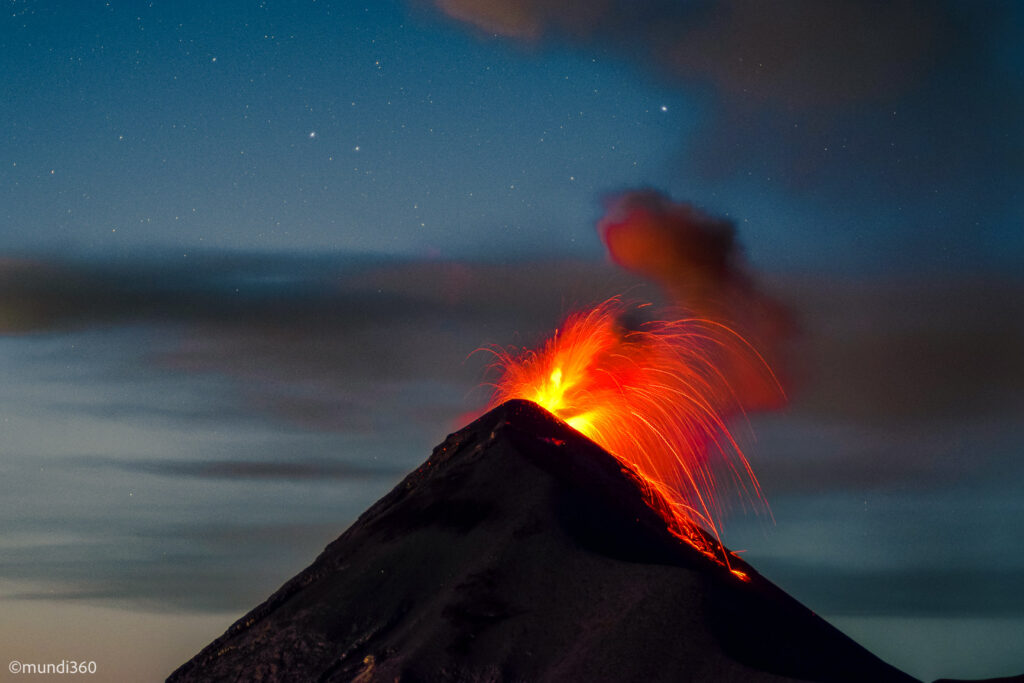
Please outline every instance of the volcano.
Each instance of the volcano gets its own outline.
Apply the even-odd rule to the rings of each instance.
[[[171,675],[169,681],[285,680],[306,681],[879,681],[915,681],[874,656],[723,549],[729,568],[671,534],[663,518],[645,502],[640,479],[602,448],[534,403],[511,399],[446,439],[427,461],[369,509],[310,565]]]

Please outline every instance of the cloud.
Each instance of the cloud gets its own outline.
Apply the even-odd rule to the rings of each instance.
[[[399,471],[417,465],[446,432],[463,426],[465,412],[484,404],[486,389],[478,389],[487,355],[466,356],[489,343],[531,346],[557,326],[564,313],[624,291],[635,298],[657,298],[657,288],[637,281],[653,273],[624,273],[609,264],[555,261],[506,264],[215,256],[183,266],[171,258],[127,265],[119,262],[21,262],[5,266],[20,310],[33,312],[34,326],[8,326],[5,332],[40,337],[40,353],[58,354],[49,367],[65,368],[71,344],[47,344],[62,332],[142,330],[138,335],[83,334],[76,342],[151,345],[125,354],[136,383],[125,389],[106,370],[98,380],[112,397],[75,403],[60,389],[55,399],[64,420],[87,408],[87,422],[108,439],[111,424],[147,438],[164,433],[172,447],[147,452],[144,441],[121,442],[101,460],[77,455],[92,442],[78,429],[67,430],[76,469],[49,463],[47,473],[66,471],[78,493],[110,513],[78,519],[60,511],[83,497],[16,523],[0,576],[46,582],[39,597],[136,602],[204,610],[245,608],[281,582],[391,484]],[[1022,474],[1018,417],[1024,410],[1024,283],[1018,280],[937,276],[854,281],[814,276],[764,276],[755,291],[790,303],[803,324],[793,368],[800,387],[786,413],[757,418],[748,454],[771,504],[783,515],[793,499],[833,500],[835,492],[851,492],[874,505],[879,491],[897,491],[918,509],[921,498],[963,487],[971,503],[950,494],[938,510],[972,528],[1012,538],[1013,484]],[[946,571],[934,556],[925,557],[927,586],[909,586],[920,567],[841,569],[776,564],[773,555],[754,563],[821,612],[896,613],[898,609],[924,614],[1021,614],[1003,575],[986,560]],[[823,520],[820,509],[808,504],[798,517],[857,559],[893,535],[882,531],[851,540],[849,514]],[[161,514],[180,511],[182,483],[194,488],[190,507],[228,513],[217,528],[198,527],[191,516],[169,530]],[[167,375],[138,377],[140,356],[179,382],[213,376],[179,395],[128,401],[165,388]],[[671,203],[661,210],[698,222],[698,236],[710,231],[710,244],[731,245],[727,226]],[[708,272],[733,272],[723,289],[748,287],[751,276],[732,245]],[[120,519],[113,491],[146,493],[148,516]],[[993,483],[1006,482],[1007,508],[979,518],[977,500],[992,502]],[[41,504],[17,478],[11,491],[23,512]],[[88,372],[59,385],[88,396],[98,378]],[[237,584],[238,557],[251,571],[252,583]],[[46,515],[61,515],[62,537],[53,538]],[[814,551],[801,526],[792,535],[793,543]],[[197,400],[195,394],[226,385],[236,390]],[[877,517],[887,525],[906,511],[899,507]],[[929,509],[917,513],[932,525],[939,516]],[[673,286],[684,296],[692,273]],[[170,421],[153,433],[147,419]],[[962,585],[957,595],[942,597],[942,591]],[[269,557],[266,547],[285,548]]]
[[[655,191],[629,192],[612,200],[598,228],[612,260],[620,266],[657,283],[671,302],[693,316],[722,324],[740,334],[751,347],[729,343],[722,348],[720,364],[731,389],[747,410],[780,407],[784,397],[776,379],[781,376],[787,344],[795,332],[794,316],[783,304],[759,288],[744,261],[731,223],[704,214],[690,205],[676,202]]]
[[[1024,407],[1024,281],[941,275],[854,280],[831,277],[766,275],[757,283],[742,261],[729,226],[682,205],[647,195],[614,205],[603,227],[607,231],[625,230],[634,244],[613,249],[630,273],[609,264],[559,261],[506,264],[443,262],[210,256],[182,269],[173,258],[144,264],[53,262],[7,264],[18,309],[33,313],[5,330],[9,334],[125,325],[163,331],[138,337],[146,347],[131,351],[166,372],[228,379],[235,404],[211,406],[168,400],[158,416],[136,415],[133,405],[74,403],[65,410],[117,411],[134,419],[208,420],[213,409],[220,420],[243,421],[256,414],[293,428],[379,439],[381,435],[398,435],[426,447],[463,424],[486,403],[489,354],[472,352],[489,344],[533,347],[553,331],[566,313],[619,293],[639,300],[676,300],[706,314],[736,316],[747,333],[773,329],[777,301],[787,301],[802,329],[799,337],[784,336],[791,402],[784,415],[757,422],[758,445],[750,451],[767,490],[880,487],[916,482],[931,485],[1002,468],[1018,444],[1003,426]],[[631,249],[656,253],[662,261],[632,261]]]
[[[175,477],[192,477],[204,479],[261,480],[312,480],[317,481],[329,479],[346,480],[373,478],[395,479],[405,473],[405,469],[329,460],[316,460],[293,458],[283,461],[239,460],[149,460],[127,461],[114,459],[90,458],[76,458],[77,464],[112,467],[129,471]]]
[[[729,317],[749,335],[785,335],[789,321],[777,301],[789,302],[802,329],[791,358],[796,411],[814,418],[881,427],[909,422],[956,421],[1017,410],[1024,381],[1024,283],[1014,279],[937,275],[853,280],[832,277],[764,275],[758,283],[744,264],[730,226],[654,194],[619,197],[601,226],[616,258],[630,273],[606,264],[570,261],[528,262],[502,264],[428,261],[364,261],[346,258],[307,259],[212,255],[184,267],[174,259],[153,259],[145,264],[7,261],[1,265],[0,333],[14,334],[142,324],[179,330],[152,337],[151,360],[168,369],[233,377],[250,392],[253,406],[333,429],[373,430],[384,417],[372,418],[376,403],[398,403],[432,421],[445,411],[428,398],[442,388],[460,395],[483,380],[487,356],[471,352],[489,344],[532,346],[547,336],[567,313],[622,293],[628,298],[665,302],[664,295],[700,313]]]
[[[438,0],[435,5],[452,18],[479,31],[528,44],[567,44],[589,54],[613,54],[688,94],[695,106],[705,111],[702,127],[682,144],[681,153],[664,178],[707,196],[736,184],[760,194],[762,206],[777,200],[779,191],[791,193],[790,200],[831,218],[821,230],[871,232],[899,251],[891,265],[906,268],[922,263],[973,263],[977,258],[1004,259],[990,247],[1012,237],[1019,222],[1019,178],[1024,176],[1024,141],[1018,122],[1024,118],[1024,89],[1018,76],[1020,10],[1011,2],[897,0],[889,3],[866,0],[760,2],[756,0],[558,2],[554,0]]]
[[[891,276],[867,280],[832,278],[793,278],[783,286],[800,309],[805,332],[797,353],[803,358],[804,390],[796,395],[797,408],[814,416],[882,427],[906,423],[919,424],[942,420],[951,424],[966,423],[987,415],[1013,415],[1024,401],[1024,357],[1018,352],[1024,342],[1024,283],[1020,279],[941,275],[910,277]]]
[[[497,0],[436,0],[437,6],[452,17],[471,24],[486,32],[499,34],[509,37],[530,40],[538,39],[554,30],[583,36],[588,34],[606,21],[614,3],[607,0],[569,0],[557,3],[534,0],[514,0],[508,3]]]
[[[181,528],[127,522],[119,518],[106,521],[111,525],[99,532],[92,528],[82,538],[59,544],[46,542],[6,549],[0,572],[3,578],[38,587],[7,594],[4,598],[73,601],[103,604],[142,606],[157,610],[209,612],[244,610],[261,600],[297,569],[296,562],[308,561],[339,533],[337,520],[304,524],[238,524],[205,522]],[[245,566],[245,580],[240,580],[239,566]]]
[[[609,46],[673,78],[699,83],[708,81],[731,97],[750,98],[783,107],[831,104],[874,98],[902,88],[926,69],[940,47],[947,17],[931,3],[909,0],[886,3],[870,3],[842,0],[825,5],[809,0],[769,3],[747,0],[683,3],[660,0],[639,3],[616,0],[585,1],[537,0],[436,0],[437,6],[451,17],[488,33],[530,41],[545,39],[568,41],[590,46]]]
[[[35,331],[68,330],[111,324],[179,322],[320,333],[399,319],[423,321],[455,313],[460,319],[521,321],[546,316],[559,316],[571,307],[636,286],[638,282],[593,262],[562,260],[498,263],[445,261],[422,261],[340,255],[324,257],[213,252],[183,260],[158,255],[134,261],[0,258],[0,334],[29,333]]]
[[[768,559],[758,562],[758,568],[814,611],[832,616],[844,615],[901,616],[1024,617],[1024,598],[1016,588],[1020,567],[948,567],[924,565],[872,570],[862,569],[844,569]]]
[[[565,313],[623,291],[641,292],[645,286],[605,264],[565,261],[499,264],[428,261],[370,260],[348,257],[299,259],[231,254],[210,254],[183,264],[176,259],[155,257],[141,262],[10,261],[0,264],[0,280],[7,283],[0,298],[0,333],[25,334],[129,325],[164,331],[145,335],[151,347],[143,350],[154,364],[170,371],[231,377],[247,404],[245,409],[268,413],[297,426],[358,434],[393,433],[397,426],[423,427],[432,434],[459,426],[451,421],[484,402],[483,393],[468,394],[483,381],[489,356],[472,352],[491,343],[533,345],[555,328]]]

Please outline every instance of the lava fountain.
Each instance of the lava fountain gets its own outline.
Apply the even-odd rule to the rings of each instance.
[[[720,368],[723,355],[743,356],[770,377],[769,367],[748,342],[725,324],[709,319],[688,318],[650,321],[631,326],[626,323],[632,311],[617,297],[588,310],[570,315],[559,330],[537,351],[495,351],[499,373],[491,406],[517,397],[537,403],[604,448],[638,475],[648,504],[661,514],[673,534],[728,567],[728,554],[721,548],[719,533],[726,487],[738,490],[741,499],[766,508],[757,479],[727,425],[727,419],[743,409],[736,389]],[[708,530],[716,542],[712,542],[700,527]]]

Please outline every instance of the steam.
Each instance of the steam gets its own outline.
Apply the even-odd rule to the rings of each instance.
[[[612,260],[620,266],[658,284],[674,304],[695,317],[726,326],[747,340],[777,374],[776,378],[766,376],[761,365],[750,362],[749,352],[724,346],[723,370],[740,403],[748,410],[778,407],[783,399],[776,380],[785,363],[786,346],[796,330],[792,314],[783,304],[757,287],[740,253],[733,226],[728,222],[708,216],[686,204],[675,202],[658,192],[638,191],[625,194],[613,200],[598,227]]]

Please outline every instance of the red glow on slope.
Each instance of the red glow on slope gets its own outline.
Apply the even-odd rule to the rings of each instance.
[[[525,351],[517,356],[498,351],[501,373],[491,405],[515,398],[530,400],[542,406],[603,447],[639,475],[647,502],[664,517],[671,533],[727,566],[730,561],[698,531],[703,526],[717,539],[722,512],[722,491],[727,486],[739,488],[742,498],[763,505],[758,482],[727,426],[726,418],[740,409],[736,389],[719,370],[721,355],[743,353],[770,376],[762,360],[738,334],[718,322],[696,319],[649,322],[628,330],[620,324],[627,308],[616,298],[587,311],[573,314],[539,351]]]

